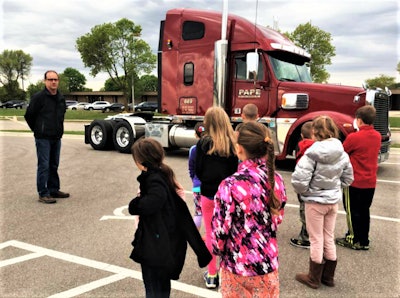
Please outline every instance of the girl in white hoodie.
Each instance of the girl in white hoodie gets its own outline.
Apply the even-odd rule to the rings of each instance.
[[[344,150],[342,144],[338,139],[338,128],[330,117],[326,116],[322,116],[315,118],[312,124],[313,136],[315,143],[307,150],[296,166],[291,181],[296,193],[300,194],[301,198],[305,203],[305,212],[308,232],[310,240],[310,258],[309,273],[296,274],[296,280],[312,288],[318,288],[322,283],[328,286],[334,286],[334,274],[337,262],[336,250],[334,238],[334,231],[338,207],[338,203],[342,198],[342,188],[350,185],[353,180],[353,169],[348,156]]]

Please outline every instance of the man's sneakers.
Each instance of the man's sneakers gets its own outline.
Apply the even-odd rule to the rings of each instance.
[[[308,249],[310,248],[310,243],[309,241],[293,238],[290,239],[290,244],[296,247],[298,247]]]
[[[39,202],[41,202],[47,204],[51,204],[56,203],[56,200],[47,195],[48,196],[39,196]]]
[[[346,238],[336,238],[335,242],[336,242],[337,245],[348,248],[355,250],[369,250],[369,246],[368,245],[366,246],[362,245],[358,242],[354,243],[349,242]]]
[[[68,193],[67,193],[57,190],[59,191],[51,192],[50,195],[52,198],[67,198],[71,195]]]
[[[218,287],[219,285],[219,278],[218,274],[213,275],[209,275],[208,272],[205,272],[204,274],[204,278],[206,287],[210,289],[214,289]]]

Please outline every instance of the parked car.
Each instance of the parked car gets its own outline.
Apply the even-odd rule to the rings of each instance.
[[[66,102],[66,106],[68,109],[69,106],[78,104],[78,102],[79,101],[69,100],[64,101]]]
[[[21,109],[26,106],[27,103],[25,101],[19,100],[10,100],[3,103],[0,103],[0,107],[4,109],[6,108],[10,108]]]
[[[117,111],[119,112],[125,110],[125,106],[121,103],[112,103],[111,105],[103,107],[102,110],[103,114],[104,112]]]
[[[134,106],[134,111],[150,111],[157,112],[158,110],[158,103],[156,102],[142,102]]]
[[[76,104],[68,106],[68,109],[73,110],[83,110],[85,106],[89,104],[88,102],[79,102]]]
[[[107,101],[96,101],[94,102],[89,104],[84,107],[84,110],[102,110],[103,108],[112,105]]]

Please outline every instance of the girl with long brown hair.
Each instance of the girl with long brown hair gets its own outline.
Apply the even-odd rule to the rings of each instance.
[[[213,234],[212,241],[214,252],[221,257],[221,292],[223,297],[279,297],[279,291],[277,230],[278,222],[275,218],[283,214],[282,209],[287,199],[283,178],[275,171],[274,162],[274,146],[268,129],[265,125],[255,122],[242,123],[238,131],[238,136],[236,150],[238,157],[242,162],[239,164],[237,172],[222,181],[215,196],[215,205],[212,222]]]

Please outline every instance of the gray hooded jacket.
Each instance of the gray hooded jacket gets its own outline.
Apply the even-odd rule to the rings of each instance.
[[[296,193],[300,194],[304,202],[315,202],[323,204],[334,204],[342,199],[342,188],[350,185],[353,181],[353,169],[348,156],[339,140],[335,138],[332,138],[321,141],[317,141],[309,148],[308,148],[302,158],[298,162],[292,175],[291,182]]]

